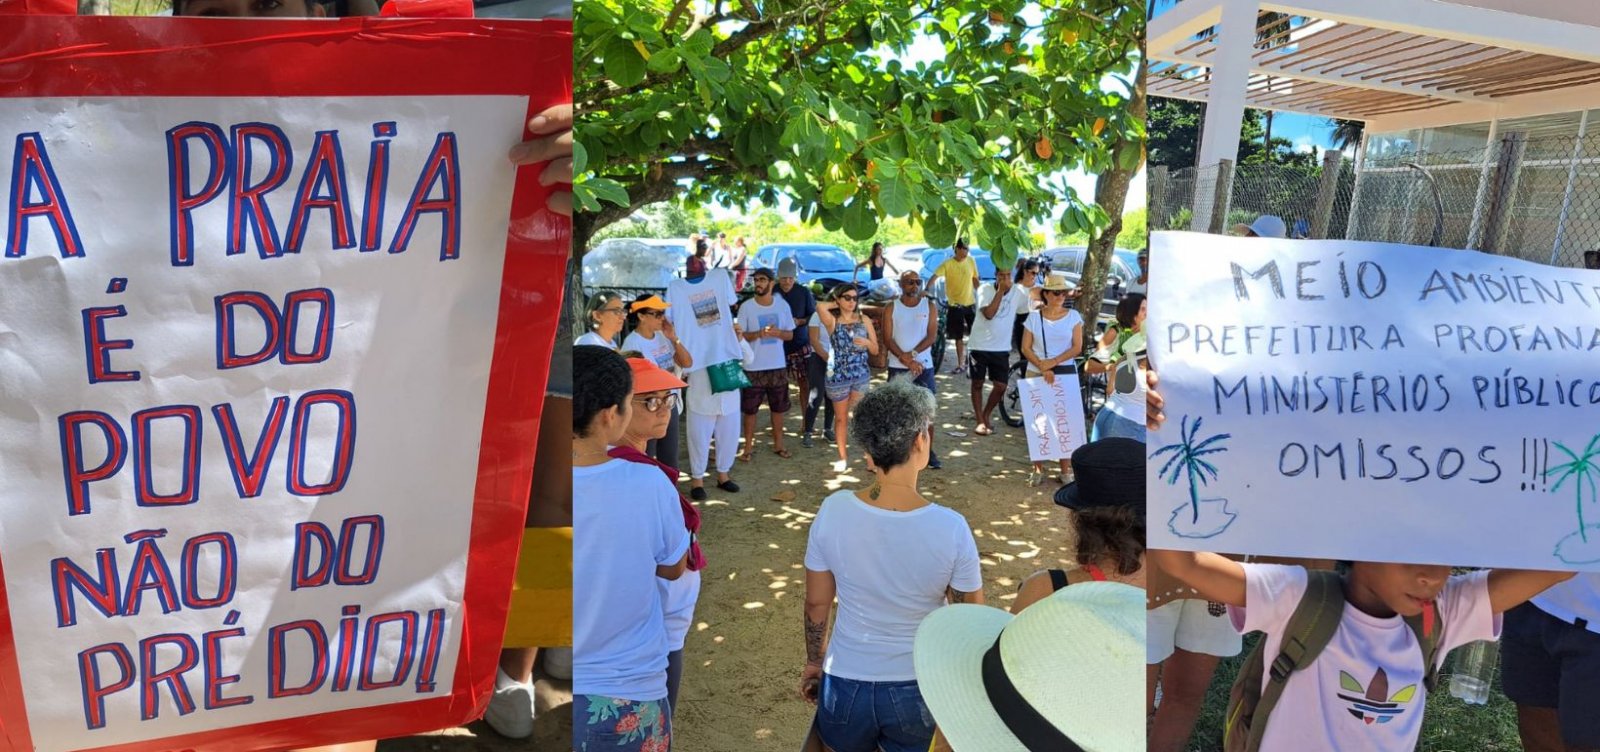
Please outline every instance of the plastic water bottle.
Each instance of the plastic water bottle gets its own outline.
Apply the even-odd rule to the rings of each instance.
[[[1457,648],[1454,652],[1454,668],[1449,689],[1451,695],[1470,705],[1483,705],[1487,702],[1498,660],[1498,641],[1479,640]]]

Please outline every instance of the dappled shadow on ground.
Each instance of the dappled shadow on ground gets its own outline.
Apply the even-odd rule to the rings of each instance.
[[[709,499],[699,504],[704,519],[700,539],[708,558],[699,604],[685,648],[685,671],[675,721],[675,748],[707,752],[786,751],[799,747],[814,710],[797,696],[799,673],[804,661],[802,614],[804,586],[803,557],[809,525],[824,497],[836,490],[863,488],[872,476],[854,449],[848,471],[833,471],[836,449],[819,438],[812,449],[801,448],[799,402],[786,420],[786,445],[794,455],[788,461],[773,455],[764,411],[753,463],[736,463],[732,475],[742,488],[734,495],[708,485]],[[1052,503],[1053,483],[1032,489],[1025,484],[1030,468],[1023,431],[997,422],[994,436],[974,436],[972,423],[956,418],[970,408],[966,378],[942,375],[935,445],[945,468],[925,471],[920,478],[923,495],[964,515],[974,529],[983,568],[988,603],[1008,609],[1021,580],[1038,569],[1063,566],[1071,553],[1067,513]]]
[[[571,692],[569,683],[552,680],[540,674],[536,674],[536,713],[534,734],[530,739],[514,740],[501,736],[481,720],[462,726],[409,737],[385,740],[379,743],[377,752],[560,752],[571,749]]]

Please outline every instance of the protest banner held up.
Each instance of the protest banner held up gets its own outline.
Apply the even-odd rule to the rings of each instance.
[[[569,237],[568,221],[548,211],[536,169],[516,170],[506,157],[532,113],[571,99],[569,24],[459,20],[258,21],[0,16],[0,173],[7,176],[0,241],[0,550],[5,592],[0,629],[0,720],[12,749],[265,749],[403,734],[460,723],[480,711],[492,684],[522,522]]]
[[[1048,384],[1043,377],[1024,378],[1019,382],[1030,460],[1037,461],[1070,459],[1072,452],[1085,441],[1084,430],[1085,420],[1082,399],[1077,378],[1070,375],[1056,377],[1053,384]]]
[[[1149,440],[1151,547],[1310,557],[1550,569],[1600,569],[1600,508],[1594,501],[1600,462],[1600,272],[1546,266],[1481,253],[1363,242],[1250,239],[1163,232],[1153,239],[1154,288],[1147,327],[1154,367],[1160,374],[1167,421]]]

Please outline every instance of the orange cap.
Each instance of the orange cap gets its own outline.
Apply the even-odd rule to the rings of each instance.
[[[661,368],[651,360],[644,358],[629,358],[628,362],[633,375],[635,393],[644,393],[682,388],[687,387],[686,383],[669,372]]]

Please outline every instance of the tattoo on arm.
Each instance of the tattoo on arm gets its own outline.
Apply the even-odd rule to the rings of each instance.
[[[821,622],[813,621],[808,612],[805,616],[805,634],[807,658],[808,663],[821,663],[823,659],[823,647],[827,621],[826,616]]]
[[[950,603],[966,603],[971,601],[980,591],[961,591],[949,586],[947,589],[947,598]]]

